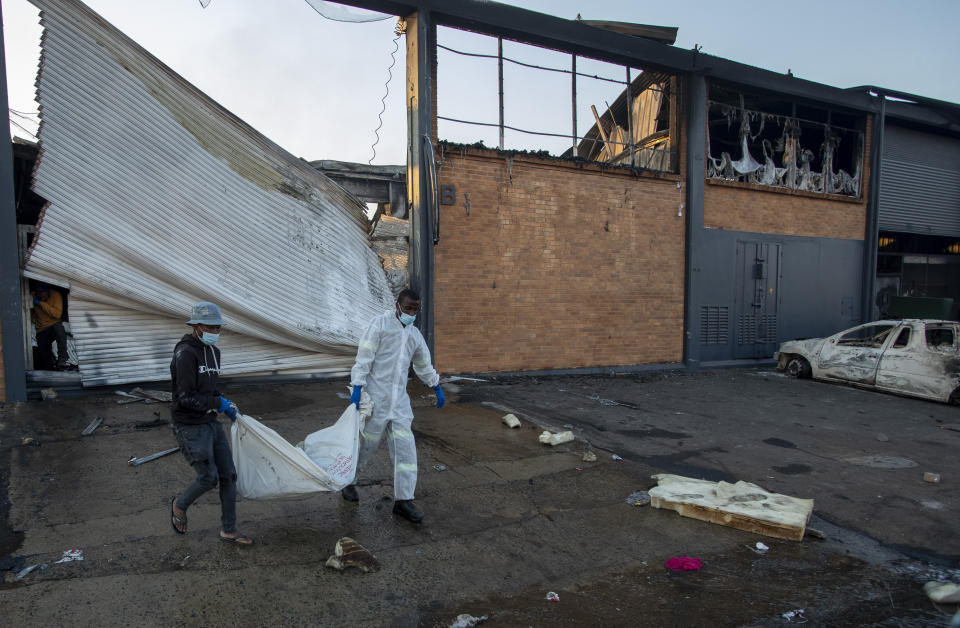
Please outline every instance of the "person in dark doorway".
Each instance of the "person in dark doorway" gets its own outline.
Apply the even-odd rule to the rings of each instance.
[[[67,368],[68,362],[67,336],[63,324],[63,298],[60,292],[42,284],[34,290],[31,316],[36,330],[37,350],[35,368],[39,370],[63,370]],[[54,360],[52,348],[54,341],[57,345],[57,356]]]
[[[429,350],[421,333],[413,324],[420,308],[420,297],[414,290],[406,289],[400,293],[393,309],[373,319],[361,337],[356,360],[351,372],[352,393],[350,401],[359,407],[362,389],[366,388],[373,402],[373,413],[363,428],[358,459],[358,473],[367,464],[379,445],[382,436],[386,431],[394,472],[394,504],[392,512],[418,524],[424,516],[413,505],[417,476],[416,446],[411,426],[413,415],[407,390],[408,371],[411,364],[418,377],[436,392],[438,409],[444,406],[445,401],[438,375],[432,365]],[[359,501],[359,495],[355,485],[349,485],[341,491],[343,498],[354,502]]]
[[[221,528],[219,536],[222,541],[251,546],[253,539],[236,531],[236,472],[225,432],[218,419],[218,412],[223,412],[235,422],[238,410],[234,403],[220,394],[217,389],[221,353],[215,345],[224,322],[218,305],[208,302],[200,302],[193,305],[191,318],[187,323],[193,329],[177,343],[170,367],[172,382],[172,399],[171,412],[173,430],[185,459],[195,469],[196,477],[184,491],[170,500],[170,517],[172,529],[180,535],[187,532],[187,510],[196,499],[219,484],[219,493],[221,505]]]

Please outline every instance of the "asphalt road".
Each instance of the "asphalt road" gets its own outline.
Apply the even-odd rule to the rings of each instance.
[[[759,626],[787,624],[784,614],[801,608],[811,625],[944,625],[956,607],[934,607],[921,591],[923,581],[940,578],[958,582],[958,433],[939,427],[960,422],[958,408],[778,376],[765,369],[602,377],[520,378],[465,384],[442,411],[429,407],[429,390],[413,384],[420,473],[417,502],[427,518],[419,527],[391,516],[391,471],[384,446],[376,463],[361,476],[358,506],[326,493],[295,501],[240,501],[239,527],[259,542],[249,550],[217,542],[218,499],[210,493],[190,510],[190,534],[175,536],[166,517],[169,498],[191,479],[191,470],[177,454],[134,468],[126,460],[173,446],[164,404],[118,405],[112,393],[0,408],[0,574],[0,605],[7,625],[449,626],[460,613],[489,617],[483,626]],[[824,532],[826,540],[781,541],[625,503],[629,493],[652,486],[651,473],[668,472],[710,479],[747,480],[778,492],[816,500],[812,526]],[[228,387],[225,394],[293,442],[335,420],[344,406],[345,381]],[[336,572],[323,565],[339,537],[351,536],[375,554],[383,567],[376,573]],[[536,441],[541,428],[571,426],[579,440],[552,448]],[[702,570],[677,574],[663,567],[667,558],[684,554],[703,559]],[[105,421],[92,437],[79,437],[79,432],[98,415]],[[65,549],[82,549],[84,561],[57,563]],[[510,409],[525,425],[509,430],[499,420]],[[923,483],[923,471],[940,472],[940,484]],[[771,547],[763,556],[751,549],[759,540]],[[24,566],[48,565],[17,579]],[[598,462],[583,462],[586,450],[596,453]]]

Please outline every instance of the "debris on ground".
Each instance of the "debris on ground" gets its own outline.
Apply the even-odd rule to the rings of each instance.
[[[16,574],[16,579],[22,579],[27,575],[35,570],[40,569],[46,569],[48,565],[44,564],[36,564],[24,568]]]
[[[352,567],[368,573],[380,570],[380,562],[366,549],[350,537],[343,537],[336,542],[334,553],[326,561],[325,566],[341,571]]]
[[[592,451],[585,451],[582,456],[582,461],[587,462],[596,462],[597,458],[596,454]]]
[[[502,417],[502,422],[510,428],[518,428],[522,425],[519,420],[513,413],[507,414]]]
[[[651,500],[648,492],[643,490],[639,491],[636,491],[628,496],[625,501],[628,504],[634,506],[645,506],[649,504]]]
[[[925,472],[923,475],[923,481],[930,483],[939,483],[941,478],[940,475],[941,474],[929,472]]]
[[[484,615],[480,617],[476,617],[469,614],[460,614],[448,628],[472,628],[484,622],[488,619],[488,616]]]
[[[81,436],[89,436],[103,423],[103,419],[101,417],[97,417],[81,432]]]
[[[170,420],[166,419],[158,419],[151,421],[143,421],[134,423],[134,428],[139,430],[152,428],[166,426],[170,425]]]
[[[881,432],[882,433],[877,433],[875,436],[876,440],[877,440],[881,442],[887,442],[889,441],[889,437],[885,434]]]
[[[34,438],[30,437],[23,437],[21,441],[21,445],[25,445],[24,446],[33,444],[34,442]]]
[[[84,561],[84,554],[82,550],[78,549],[70,549],[64,551],[60,560],[56,561],[54,564],[58,564],[67,562],[80,561]]]
[[[640,409],[635,404],[601,397],[598,395],[589,395],[565,389],[558,389],[558,391],[582,397],[591,400],[596,401],[605,406],[621,406],[633,409]]]
[[[740,481],[735,484],[705,481],[669,474],[658,474],[651,476],[658,481],[658,486],[649,489],[652,507],[675,510],[682,516],[727,526],[772,537],[798,541],[802,540],[806,526],[812,514],[814,501],[810,499],[801,499],[766,491],[755,484]]]
[[[119,404],[124,404],[142,402],[146,404],[150,404],[158,402],[172,402],[172,392],[153,390],[145,390],[138,387],[128,392],[116,389],[115,394],[125,397],[125,399],[116,401]]]
[[[551,591],[546,594],[545,599],[549,601],[555,602],[559,602],[559,595],[556,593]]]
[[[556,433],[555,434],[545,430],[539,435],[539,442],[543,444],[548,444],[553,446],[575,440],[572,431],[567,431]]]
[[[822,540],[826,540],[826,534],[818,529],[807,527],[805,531],[806,536],[808,536]]]
[[[175,447],[140,458],[132,456],[128,461],[128,466],[139,466],[147,462],[166,456],[180,450],[180,447]]]
[[[612,454],[612,460],[615,461],[622,461],[623,459],[622,457],[617,454]]]
[[[692,571],[701,569],[702,565],[701,559],[684,555],[677,557],[672,557],[665,562],[666,567],[674,571]]]
[[[440,472],[447,470],[447,466],[443,464],[435,464],[433,467],[434,470]]]
[[[781,616],[785,621],[790,622],[797,620],[798,623],[805,623],[809,620],[804,616],[805,609],[796,609],[781,614]]]
[[[960,424],[941,424],[943,425],[939,425],[940,429],[944,429],[954,431],[960,432]]]
[[[955,603],[960,604],[960,585],[946,582],[931,581],[924,584],[923,588],[928,597],[934,602],[939,603]]]
[[[770,548],[765,544],[761,542],[758,542],[753,546],[748,545],[747,547],[753,551],[758,554],[766,554]]]
[[[57,399],[58,396],[54,388],[45,388],[40,390],[41,398],[44,401]]]

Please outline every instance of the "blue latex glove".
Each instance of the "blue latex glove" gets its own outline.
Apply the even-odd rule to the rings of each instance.
[[[442,408],[445,403],[445,398],[441,387],[439,384],[432,389],[436,392],[437,401],[436,408]]]
[[[349,402],[355,404],[358,411],[360,410],[360,405],[362,386],[360,385],[354,385],[350,398]]]
[[[40,303],[40,300],[38,298],[34,298],[33,300],[33,304],[36,305]]]
[[[225,413],[233,419],[235,420],[236,414],[238,409],[235,403],[228,399],[220,395],[219,400],[219,404],[218,411]]]

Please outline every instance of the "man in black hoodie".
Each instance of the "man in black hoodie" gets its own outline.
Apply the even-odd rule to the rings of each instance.
[[[192,327],[192,332],[183,336],[176,346],[170,367],[172,380],[172,401],[171,410],[173,430],[185,458],[197,473],[196,478],[181,494],[172,498],[170,504],[171,527],[179,534],[185,534],[187,529],[186,509],[204,493],[218,485],[222,510],[220,540],[250,546],[254,540],[236,531],[236,474],[226,434],[218,420],[218,412],[225,412],[232,420],[236,420],[238,409],[233,402],[220,395],[217,389],[217,382],[220,371],[220,350],[215,346],[223,322],[219,306],[209,302],[200,302],[193,305],[191,319],[186,323]]]

